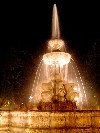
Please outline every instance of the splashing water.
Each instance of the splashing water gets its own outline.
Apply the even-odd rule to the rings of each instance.
[[[76,65],[75,61],[71,58],[71,60],[69,64],[68,75],[68,80],[69,84],[71,82],[77,83],[78,84],[78,88],[74,88],[76,92],[77,90],[79,93],[78,103],[78,107],[82,107],[85,106],[83,105],[88,106],[87,98],[86,91],[82,77],[77,65]]]
[[[77,83],[78,85],[78,87],[73,89],[76,90],[74,91],[79,92],[79,96],[78,100],[76,97],[77,105],[78,108],[83,108],[83,106],[87,104],[87,99],[86,92],[82,78],[77,66],[76,65],[74,60],[73,62],[72,58],[69,64],[70,65],[65,65],[64,68],[66,69],[61,68],[63,69],[61,70],[64,74],[64,79],[65,83]],[[49,74],[53,75],[51,74],[54,72],[50,70],[52,70],[52,66],[51,65],[49,69],[48,66],[44,64],[43,60],[42,59],[37,70],[33,85],[32,92],[32,96],[31,94],[32,99],[29,100],[33,102],[33,103],[37,103],[41,101],[41,93],[43,92],[43,88],[41,86],[42,83],[46,83],[50,80],[49,78]]]
[[[65,84],[69,83],[73,83],[77,84],[77,85],[76,89],[74,86],[74,91],[79,93],[79,97],[75,97],[74,101],[75,100],[77,104],[78,109],[79,108],[83,108],[82,107],[87,104],[87,98],[85,89],[82,78],[77,66],[76,67],[75,61],[71,58],[70,54],[63,52],[60,51],[64,50],[65,46],[64,42],[60,39],[60,34],[59,25],[57,9],[56,5],[54,4],[53,10],[52,25],[52,39],[48,42],[49,48],[51,52],[44,55],[43,54],[43,58],[40,63],[38,68],[37,69],[36,75],[33,84],[32,93],[30,97],[29,96],[30,101],[34,103],[38,103],[40,102],[42,98],[41,95],[44,90],[43,86],[41,85],[44,83],[48,83],[52,78],[52,74],[53,76],[55,72],[60,74],[63,75],[61,80],[63,80]],[[44,58],[45,56],[45,60]]]

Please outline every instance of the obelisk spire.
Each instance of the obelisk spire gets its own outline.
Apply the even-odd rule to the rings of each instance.
[[[56,4],[54,4],[53,8],[52,21],[52,39],[59,39],[60,38],[60,34],[59,23],[58,14]]]

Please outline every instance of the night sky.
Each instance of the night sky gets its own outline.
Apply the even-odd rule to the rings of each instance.
[[[1,25],[0,54],[0,97],[13,98],[16,100],[26,102],[32,87],[32,82],[34,78],[34,74],[36,71],[36,67],[37,67],[41,57],[46,51],[47,42],[51,37],[51,29],[52,11],[53,5],[56,1],[57,4],[60,22],[61,34],[61,38],[65,40],[68,51],[76,58],[76,62],[78,65],[81,73],[84,78],[89,85],[91,91],[99,96],[99,80],[100,76],[99,72],[99,61],[100,53],[99,55],[100,43],[100,28],[99,15],[100,17],[99,10],[99,4],[95,2],[96,3],[79,2],[81,3],[71,1],[63,0],[58,0],[54,1],[48,0],[37,0],[37,2],[29,3],[22,2],[24,3],[17,2],[11,3],[13,2],[2,3],[1,21]]]

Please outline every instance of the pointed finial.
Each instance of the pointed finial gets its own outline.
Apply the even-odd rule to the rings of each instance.
[[[58,14],[56,4],[54,4],[53,8],[52,21],[52,39],[59,39],[60,37],[60,32],[59,25]]]

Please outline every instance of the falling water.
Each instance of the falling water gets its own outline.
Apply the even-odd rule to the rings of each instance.
[[[86,112],[82,111],[66,112],[57,111],[53,112],[47,111],[37,111],[33,110],[35,111],[4,111],[0,112],[0,132],[4,133],[7,132],[12,132],[16,133],[21,132],[27,133],[32,132],[37,132],[41,133],[46,132],[50,133],[53,132],[62,132],[66,133],[66,131],[71,132],[86,132],[84,131],[93,132],[100,132],[99,127],[100,129],[99,111],[92,111]],[[73,88],[80,93],[80,96],[78,100],[79,102],[78,106],[79,105],[80,106],[87,102],[87,99],[85,89],[81,75],[77,66],[74,60],[71,58],[69,65],[67,63],[64,67],[60,68],[61,73],[63,73],[64,77],[64,82],[67,83],[76,83],[78,84],[78,88]],[[52,71],[53,70],[52,66],[53,65],[49,66],[45,64],[44,65],[43,58],[40,62],[36,72],[36,75],[34,79],[33,84],[32,93],[30,97],[30,101],[33,101],[33,103],[39,102],[41,99],[41,93],[43,90],[41,86],[42,83],[48,83],[49,78]],[[53,10],[52,30],[52,39],[57,39],[59,42],[60,35],[58,18],[56,5],[54,5]]]
[[[74,90],[78,92],[80,97],[79,98],[77,102],[78,103],[77,106],[79,108],[83,106],[83,105],[87,103],[87,98],[85,89],[82,78],[79,71],[77,66],[76,66],[75,62],[71,57],[71,60],[69,64],[67,64],[60,68],[61,73],[64,75],[64,82],[67,83],[76,83],[78,86],[77,90]],[[30,97],[32,102],[33,100],[33,103],[36,103],[41,101],[41,93],[43,92],[42,83],[46,83],[50,81],[50,76],[53,72],[53,68],[52,65],[49,66],[45,64],[44,63],[42,59],[37,70],[33,85],[31,97]],[[60,30],[59,25],[58,14],[56,5],[55,3],[53,7],[52,24],[52,39],[48,42],[57,40],[56,44],[57,42],[59,45],[59,42],[62,43],[60,39]],[[51,42],[54,44],[55,44],[55,42]],[[65,47],[65,44],[62,46]]]

